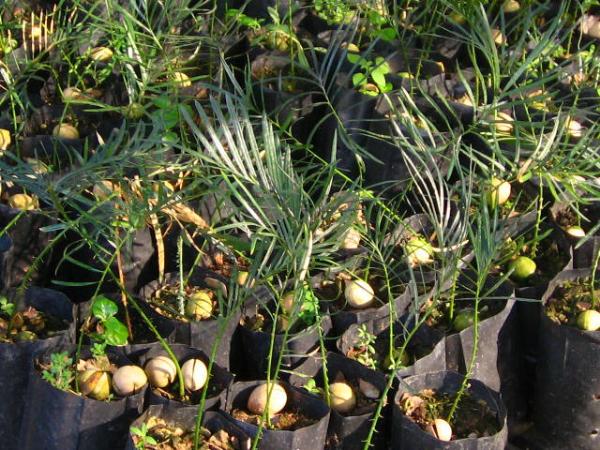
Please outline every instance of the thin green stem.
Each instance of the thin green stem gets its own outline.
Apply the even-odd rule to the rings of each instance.
[[[479,307],[480,299],[481,279],[479,279],[477,283],[475,295],[475,301],[474,318],[472,327],[473,333],[473,348],[470,362],[459,389],[456,394],[447,418],[448,423],[452,424],[453,419],[461,400],[465,394],[469,384],[469,378],[475,365],[478,354],[479,324]]]

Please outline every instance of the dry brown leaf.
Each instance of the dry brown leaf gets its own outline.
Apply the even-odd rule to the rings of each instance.
[[[189,207],[181,203],[174,203],[170,205],[163,208],[163,211],[167,214],[175,218],[179,221],[187,223],[191,223],[195,225],[200,228],[206,229],[210,228],[206,221]]]
[[[414,416],[416,411],[423,409],[425,403],[424,399],[417,395],[412,395],[408,393],[403,393],[400,400],[401,405],[405,415],[408,416]],[[417,414],[422,416],[425,414]]]

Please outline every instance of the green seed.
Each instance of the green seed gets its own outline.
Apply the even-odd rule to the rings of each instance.
[[[456,332],[460,332],[469,327],[473,325],[475,316],[475,310],[468,308],[470,309],[465,309],[459,312],[455,317],[452,326]]]
[[[577,318],[577,326],[581,329],[587,331],[595,331],[600,330],[600,312],[593,310],[587,310],[580,313]]]
[[[491,178],[489,190],[486,197],[487,201],[489,207],[493,209],[497,206],[503,205],[509,199],[511,192],[511,186],[509,182],[496,178]]]
[[[532,259],[525,256],[521,256],[510,262],[509,266],[509,270],[512,270],[512,278],[518,281],[525,281],[535,273],[536,269],[536,263]]]
[[[409,264],[413,267],[417,266],[431,262],[434,251],[432,245],[425,239],[421,237],[413,237],[407,242],[405,246],[406,252],[409,262]]]
[[[62,123],[55,126],[53,130],[53,136],[64,139],[79,139],[80,136],[77,128],[70,124],[66,123]]]

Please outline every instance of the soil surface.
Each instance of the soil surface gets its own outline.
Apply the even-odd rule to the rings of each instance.
[[[457,332],[454,327],[454,320],[458,315],[474,313],[475,301],[471,299],[474,294],[466,292],[457,292],[455,297],[453,313],[453,320],[450,319],[450,315],[451,303],[445,299],[438,301],[436,306],[432,308],[429,301],[424,306],[423,313],[429,309],[429,315],[425,323],[430,327],[439,329],[448,334]],[[480,322],[499,313],[506,306],[506,300],[494,299],[481,299],[479,302],[479,320]]]
[[[452,430],[452,440],[484,437],[494,435],[501,429],[494,413],[484,401],[476,399],[467,391],[461,399],[451,424]],[[453,396],[430,389],[426,389],[415,395],[404,393],[400,400],[399,406],[407,417],[425,430],[427,426],[436,419],[447,419],[454,400]]]
[[[583,311],[592,309],[592,296],[589,282],[581,281],[576,281],[563,284],[557,287],[553,295],[548,301],[546,305],[545,311],[550,320],[558,324],[576,326],[577,316]],[[600,312],[600,289],[595,289],[594,294],[596,301],[595,310]]]
[[[374,370],[388,371],[391,363],[389,359],[389,334],[386,329],[377,337],[373,347],[375,352],[371,359],[367,357],[365,347],[360,345],[357,339],[354,347],[349,350],[345,356],[360,362],[364,365],[376,369]],[[432,352],[437,342],[425,343],[413,338],[407,345],[402,356],[399,355],[399,351],[402,347],[404,342],[401,336],[395,339],[394,346],[397,353],[395,359],[401,359],[401,367],[410,367],[418,360],[426,356]],[[374,363],[374,366],[370,363]]]
[[[147,444],[141,447],[142,437],[132,434],[134,444],[146,450],[192,450],[194,447],[194,430],[185,430],[160,418],[154,417],[150,417],[146,423],[148,429],[147,436],[151,437],[157,444]],[[225,430],[220,430],[215,433],[211,434],[210,431],[202,427],[200,434],[200,444],[199,448],[202,450],[241,450],[242,447],[235,436],[229,435]]]
[[[266,427],[273,430],[280,430],[293,431],[312,425],[318,421],[302,414],[298,408],[286,408],[285,410],[270,418],[271,423],[269,427],[266,423]],[[231,414],[235,419],[258,426],[262,419],[262,415],[254,414],[242,409],[234,409]]]
[[[203,264],[207,269],[224,277],[230,278],[236,268],[239,271],[247,271],[249,266],[248,260],[240,256],[236,256],[234,260],[223,253],[219,251],[214,251],[207,255],[203,260]]]
[[[520,284],[531,286],[536,286],[544,284],[549,281],[565,267],[570,257],[559,250],[557,242],[547,242],[546,244],[542,243],[538,253],[534,259],[537,267],[535,274],[524,282]]]
[[[523,188],[522,186],[515,182],[511,184],[511,193],[507,202],[501,205],[502,210],[507,213],[511,218],[532,210],[535,205],[536,197],[532,195],[528,190]]]
[[[554,219],[557,225],[564,229],[568,228],[572,226],[580,226],[580,221],[575,213],[569,208],[565,208],[558,211]]]
[[[524,245],[511,241],[506,244],[505,252],[515,256],[519,255],[526,256],[534,260],[536,264],[536,270],[534,274],[525,280],[518,281],[511,278],[512,282],[519,287],[538,286],[546,284],[564,268],[569,260],[570,256],[560,249],[555,239],[550,235],[538,243],[534,258],[532,257],[533,247],[531,244]],[[509,261],[505,261],[504,268],[498,266],[495,270],[499,273],[503,272],[508,269]],[[528,240],[533,238],[533,234],[527,234],[524,238]],[[540,233],[545,232],[541,229]]]
[[[33,341],[39,339],[43,339],[54,336],[57,333],[66,329],[69,325],[51,316],[46,315],[32,307],[29,307],[24,310],[17,312],[11,316],[4,312],[0,314],[0,342],[14,342]]]
[[[153,293],[151,298],[146,301],[161,315],[168,318],[185,322],[193,321],[195,320],[186,315],[181,315],[178,310],[179,294],[179,283],[165,286],[163,286]],[[197,292],[204,291],[208,289],[194,286],[186,286],[184,289],[184,303],[192,295]],[[210,320],[219,313],[218,308],[218,302],[214,294],[212,302],[213,306],[211,318],[201,320]],[[214,292],[209,290],[210,294]]]

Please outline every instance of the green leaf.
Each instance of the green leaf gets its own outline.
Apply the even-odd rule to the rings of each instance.
[[[357,87],[361,86],[367,82],[367,78],[365,74],[358,72],[360,73],[355,73],[352,78],[353,86]]]
[[[388,42],[393,40],[397,37],[397,33],[395,29],[391,28],[385,28],[380,30],[377,34],[379,38],[383,40]]]
[[[253,18],[248,17],[244,15],[240,18],[240,22],[242,25],[252,29],[256,30],[260,29],[261,25],[260,26],[260,21]]]
[[[165,128],[170,129],[175,127],[179,122],[180,117],[178,107],[170,107],[160,111],[159,117],[160,117],[164,124]]]
[[[361,56],[357,54],[353,53],[348,53],[347,55],[347,59],[350,63],[355,64],[356,64],[361,60]]]
[[[247,254],[251,252],[252,243],[250,243],[245,239],[234,236],[223,235],[218,237],[222,242],[236,251],[243,254]]]
[[[267,10],[269,15],[275,24],[280,22],[280,19],[279,14],[277,9],[273,7],[267,7]]]
[[[163,134],[162,138],[162,142],[168,145],[173,145],[177,143],[179,139],[178,135],[174,132],[172,131],[168,131]]]
[[[94,358],[98,358],[106,356],[106,349],[107,343],[105,342],[105,338],[104,334],[100,334],[94,333],[90,337],[95,340],[103,342],[95,342],[91,347],[91,353]]]
[[[67,228],[67,225],[62,223],[56,223],[58,224],[48,225],[50,226],[41,227],[39,230],[43,232],[48,233],[65,229]]]
[[[381,92],[384,93],[390,92],[393,88],[393,87],[392,83],[388,82],[387,82],[384,87],[381,88]]]
[[[376,70],[371,73],[372,78],[375,83],[380,89],[384,88],[386,83],[385,76],[382,72]]]
[[[306,381],[306,382],[304,386],[304,389],[312,393],[317,395],[321,395],[321,390],[317,385],[315,379],[311,378]]]
[[[529,180],[533,177],[533,172],[529,171],[528,170],[525,174],[521,175],[518,179],[519,183],[524,183]]]
[[[375,63],[376,66],[374,70],[383,74],[387,74],[391,71],[389,65],[386,60],[382,57],[377,57]]]
[[[234,17],[238,15],[239,12],[240,14],[240,10],[235,8],[229,8],[231,9],[227,9],[225,16],[228,17]]]
[[[9,316],[13,315],[15,311],[15,306],[13,303],[9,302],[7,298],[5,297],[0,297],[0,310]]]
[[[364,95],[372,96],[374,97],[378,95],[379,95],[379,93],[375,91],[371,90],[367,90],[366,89],[359,91]]]
[[[376,11],[370,11],[368,15],[370,23],[374,25],[381,25],[385,23],[386,22],[386,18],[381,14]]]
[[[303,303],[301,309],[299,313],[299,317],[304,323],[308,325],[312,325],[315,321],[317,315],[318,307],[318,300],[312,291],[308,289],[304,289],[304,294]]]
[[[102,295],[101,295],[94,298],[92,305],[92,315],[96,318],[103,322],[116,315],[118,311],[118,307],[115,302]]]
[[[152,103],[157,107],[161,109],[166,109],[172,106],[171,102],[169,98],[165,96],[161,96],[152,100]]]
[[[107,344],[114,346],[121,346],[126,345],[129,337],[128,331],[126,326],[115,317],[110,317],[109,319],[103,322],[104,330],[104,336]]]
[[[51,283],[58,286],[75,287],[79,287],[97,285],[98,281],[82,282],[71,282],[56,280],[51,280]]]

